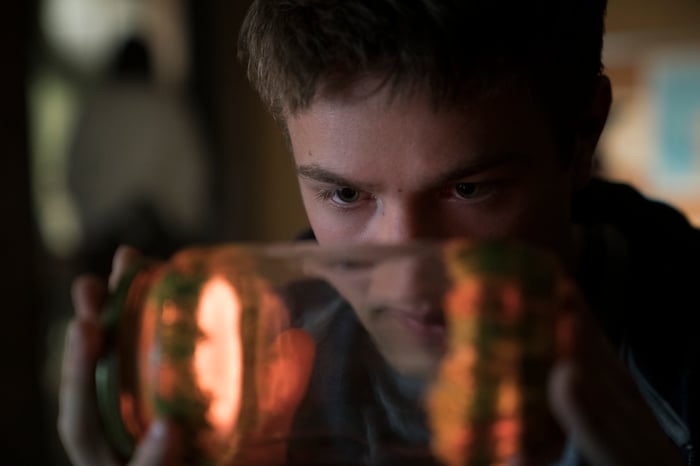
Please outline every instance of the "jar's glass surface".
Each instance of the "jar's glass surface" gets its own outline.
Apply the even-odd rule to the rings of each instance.
[[[154,417],[165,416],[178,420],[187,431],[186,452],[188,464],[501,464],[520,452],[552,462],[561,448],[561,436],[548,411],[545,392],[547,373],[556,356],[555,324],[563,276],[551,256],[520,244],[453,241],[386,246],[321,247],[315,244],[231,245],[185,250],[166,263],[137,267],[112,297],[105,324],[112,344],[98,366],[98,392],[103,420],[116,448],[127,457]]]

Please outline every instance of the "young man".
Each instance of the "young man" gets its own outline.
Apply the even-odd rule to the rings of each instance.
[[[700,262],[700,235],[673,209],[646,200],[629,188],[590,179],[595,148],[611,102],[610,83],[602,73],[601,56],[605,0],[478,1],[424,0],[257,0],[251,8],[241,34],[240,50],[251,80],[286,132],[296,163],[302,195],[315,238],[322,244],[401,243],[417,239],[456,237],[521,239],[551,251],[577,279],[582,295],[573,307],[590,308],[598,324],[581,319],[573,326],[571,350],[555,365],[549,389],[553,411],[569,439],[568,455],[561,464],[630,465],[670,465],[693,464],[692,435],[697,398],[697,345],[688,315],[699,307],[691,292],[700,275],[692,266]],[[305,461],[392,464],[431,460],[381,448],[386,439],[420,447],[426,443],[421,416],[395,400],[413,400],[418,389],[389,368],[378,377],[368,376],[366,382],[376,387],[364,412],[347,412],[328,402],[325,428],[333,432],[345,425],[365,425],[360,441],[337,445]],[[110,455],[101,439],[83,426],[92,419],[92,407],[79,396],[99,345],[99,333],[90,323],[102,296],[98,283],[83,280],[75,287],[78,318],[70,341],[80,348],[67,356],[61,427],[67,447],[76,463],[97,464]],[[331,344],[317,348],[318,367],[338,366],[338,377],[358,364],[351,342],[373,335],[376,321],[338,314]],[[175,426],[160,423],[138,452],[133,464],[162,464],[175,453],[166,446]],[[329,401],[352,395],[347,387],[324,385],[312,378],[312,386],[327,390]],[[434,324],[410,306],[404,311],[418,328]],[[394,329],[395,314],[374,316]],[[115,277],[130,254],[122,253],[116,260]],[[400,392],[384,397],[384,388]],[[298,423],[319,421],[299,418]]]

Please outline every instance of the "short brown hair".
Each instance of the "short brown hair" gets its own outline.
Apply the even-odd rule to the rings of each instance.
[[[415,85],[429,89],[436,102],[449,103],[466,93],[481,92],[513,80],[526,81],[552,107],[570,107],[588,95],[602,70],[601,55],[606,0],[255,0],[250,8],[239,37],[239,57],[246,66],[249,79],[275,116],[282,119],[308,107],[321,88],[342,90],[364,75],[380,76],[396,90]]]

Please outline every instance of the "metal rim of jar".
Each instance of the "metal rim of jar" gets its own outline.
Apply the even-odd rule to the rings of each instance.
[[[120,402],[121,379],[120,375],[122,364],[117,347],[117,341],[120,323],[125,312],[132,283],[138,274],[143,270],[144,264],[138,264],[129,269],[118,283],[115,291],[109,296],[101,317],[101,323],[106,339],[106,351],[101,355],[96,364],[95,375],[96,396],[99,416],[107,441],[117,454],[125,458],[130,457],[133,453],[136,442],[124,423],[121,415]]]

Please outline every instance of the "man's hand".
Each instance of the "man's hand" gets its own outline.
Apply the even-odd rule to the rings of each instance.
[[[108,289],[113,290],[123,274],[133,262],[139,258],[139,253],[132,248],[122,247],[115,254],[112,273],[107,284],[95,277],[86,276],[80,277],[74,282],[72,291],[75,315],[68,328],[63,363],[59,405],[58,431],[71,462],[76,466],[119,465],[120,461],[112,451],[103,434],[98,415],[95,388],[95,366],[103,346],[103,336],[99,323],[99,316],[107,297]],[[147,435],[138,446],[130,463],[131,466],[179,465],[180,433],[177,424],[164,420],[157,420],[151,425]]]
[[[124,273],[141,256],[135,249],[121,246],[115,255],[112,272],[107,285],[95,277],[79,277],[73,285],[73,300],[76,314],[68,329],[66,340],[59,405],[58,431],[70,459],[75,466],[117,465],[121,463],[110,447],[102,431],[98,414],[95,390],[95,366],[103,348],[103,335],[98,320],[109,290],[114,290]],[[302,330],[277,328],[278,334],[266,350],[268,364],[260,368],[257,401],[265,422],[241,441],[231,458],[219,458],[235,464],[277,465],[286,463],[286,441],[291,429],[294,415],[307,387],[313,365],[315,346],[313,339]],[[181,464],[183,437],[181,428],[173,421],[158,418],[150,427],[147,434],[139,443],[130,462],[130,466],[168,466]],[[271,321],[282,320],[284,316],[269,316]]]
[[[554,369],[550,381],[550,401],[555,415],[572,438],[585,460],[591,465],[604,466],[660,465],[669,466],[684,464],[681,454],[663,432],[643,398],[631,376],[618,358],[613,348],[593,320],[582,298],[572,287],[567,292],[567,313],[560,323],[561,344],[564,355]]]

